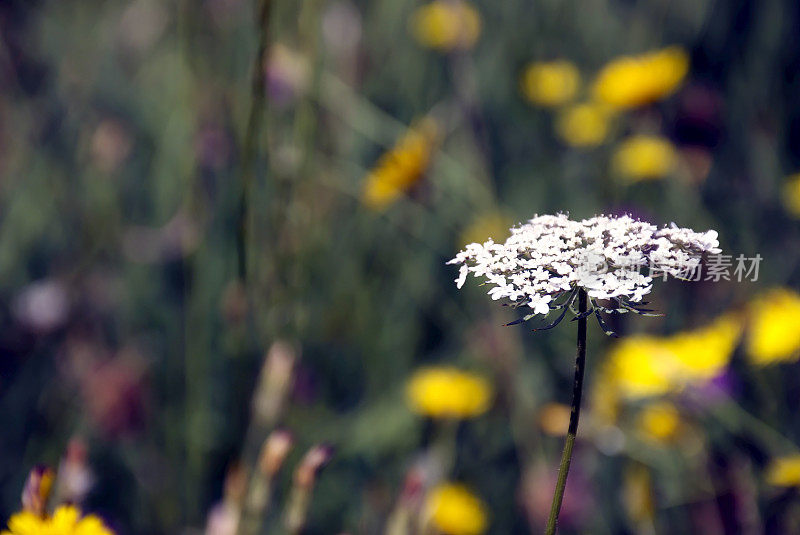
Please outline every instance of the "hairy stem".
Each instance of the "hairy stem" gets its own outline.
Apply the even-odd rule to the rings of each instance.
[[[571,460],[579,420],[585,364],[586,348],[587,319],[585,316],[578,320],[577,349],[570,418],[566,441],[563,451],[551,509],[545,530],[546,535],[554,535],[556,531],[558,518],[561,507]],[[587,295],[585,289],[578,289],[578,311],[580,315],[587,311]]]

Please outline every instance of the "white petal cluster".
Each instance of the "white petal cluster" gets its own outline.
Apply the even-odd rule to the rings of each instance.
[[[534,314],[547,314],[555,296],[578,287],[586,289],[589,297],[595,299],[618,299],[635,303],[652,290],[652,275],[665,274],[681,277],[698,267],[702,253],[719,253],[717,232],[712,230],[700,233],[673,225],[663,228],[625,216],[599,216],[579,221],[570,220],[565,214],[537,216],[526,223],[511,229],[511,236],[502,244],[489,240],[482,244],[471,243],[448,263],[461,265],[456,284],[461,289],[469,273],[485,279],[492,287],[488,293],[495,300],[502,298],[532,308]]]

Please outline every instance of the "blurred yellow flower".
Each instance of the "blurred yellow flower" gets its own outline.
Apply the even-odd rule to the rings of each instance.
[[[478,535],[486,532],[488,521],[488,514],[485,504],[467,488],[459,484],[441,484],[430,491],[426,503],[426,511],[428,517],[435,528],[448,535]]]
[[[479,12],[469,3],[458,0],[436,0],[415,10],[411,17],[410,22],[412,33],[418,42],[423,46],[441,51],[449,51],[457,49],[468,49],[473,47],[479,38],[481,31],[481,20]]]
[[[646,440],[657,443],[669,442],[677,436],[681,423],[679,412],[673,404],[668,402],[657,402],[646,405],[637,416],[636,427],[639,432]]]
[[[599,73],[593,86],[593,97],[599,101],[620,109],[634,108],[657,101],[669,95],[675,91],[688,73],[689,65],[688,55],[681,47],[672,46],[661,50],[634,56],[621,57],[607,64]]]
[[[522,75],[521,84],[523,94],[532,103],[543,106],[557,106],[570,101],[576,94],[580,85],[580,74],[575,65],[565,60],[557,60],[549,62],[535,62],[528,65]]]
[[[416,372],[407,385],[407,395],[411,408],[419,414],[436,418],[461,418],[477,416],[488,410],[492,395],[491,385],[481,376],[451,367],[433,367],[422,369]]]
[[[556,131],[565,142],[575,147],[587,147],[599,145],[606,139],[609,129],[610,112],[607,107],[594,103],[582,103],[568,107],[560,112],[556,121]]]
[[[784,288],[769,291],[752,302],[749,307],[749,317],[748,334],[746,344],[747,353],[752,363],[758,365],[768,365],[772,363],[797,360],[800,355],[800,294],[792,290]]]
[[[657,136],[632,136],[621,143],[614,154],[613,159],[613,165],[619,174],[631,181],[653,180],[663,177],[673,169],[677,160],[677,154],[673,145],[665,138]]]
[[[783,487],[793,487],[800,486],[800,455],[797,454],[773,459],[767,467],[766,472],[766,480],[771,485]]]
[[[681,389],[688,383],[709,380],[722,372],[728,363],[742,333],[742,319],[736,314],[726,314],[705,327],[664,337],[641,335],[630,336],[613,347],[607,360],[605,372],[624,398],[637,398],[655,396]]]
[[[633,398],[640,398],[660,395],[669,392],[672,386],[671,378],[675,360],[664,345],[662,340],[657,337],[644,335],[634,335],[624,339],[613,347],[608,357],[606,366],[610,382],[624,397]]]
[[[462,247],[472,243],[483,243],[490,237],[497,242],[501,242],[507,238],[510,234],[509,228],[513,225],[513,221],[505,215],[499,212],[490,212],[479,216],[468,225],[461,235],[460,240]]]
[[[381,157],[374,168],[370,171],[365,180],[362,198],[365,205],[374,210],[381,210],[386,208],[394,202],[419,181],[429,165],[433,150],[438,141],[439,128],[436,122],[430,118],[425,118],[408,130],[392,149]]]
[[[793,216],[800,219],[800,172],[786,177],[782,189],[782,200],[787,211]]]
[[[12,515],[8,522],[8,531],[3,531],[1,535],[113,535],[112,531],[105,526],[99,517],[92,515],[82,517],[80,512],[75,506],[59,506],[51,517],[41,517],[31,512],[25,511]]]
[[[571,413],[571,407],[558,403],[547,403],[539,411],[538,419],[540,427],[546,434],[554,436],[561,436],[566,435],[568,428],[569,421]]]
[[[665,343],[666,347],[675,359],[675,365],[672,371],[674,380],[683,383],[693,381],[703,381],[711,379],[721,373],[728,364],[741,336],[743,328],[743,320],[739,315],[731,313],[721,316],[707,326],[687,332],[681,332],[666,338]]]

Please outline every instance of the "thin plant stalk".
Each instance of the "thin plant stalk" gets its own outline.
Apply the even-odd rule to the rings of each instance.
[[[250,108],[243,142],[241,168],[241,179],[236,233],[238,274],[240,281],[245,281],[247,277],[248,216],[250,200],[255,179],[255,163],[266,104],[266,82],[264,72],[264,67],[269,41],[269,29],[271,9],[271,0],[259,0],[257,18],[258,45],[252,68]]]
[[[587,312],[587,291],[581,288],[578,292],[578,310],[580,315],[578,320],[577,349],[570,417],[566,441],[562,454],[552,505],[545,531],[546,535],[554,535],[556,531],[558,518],[561,507],[578,427],[585,366],[586,350],[587,316],[583,313]]]

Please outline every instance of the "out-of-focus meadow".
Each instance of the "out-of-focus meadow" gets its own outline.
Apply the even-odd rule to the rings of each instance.
[[[576,323],[534,334],[530,325],[503,327],[518,316],[489,299],[476,283],[456,291],[456,269],[444,263],[468,242],[504,239],[509,227],[538,213],[568,212],[574,218],[627,213],[654,223],[717,230],[730,263],[728,279],[657,283],[650,301],[663,317],[614,316],[615,340],[590,324],[584,409],[560,522],[560,533],[800,533],[800,71],[800,4],[791,1],[631,0],[406,0],[8,0],[0,2],[0,514],[1,527],[18,509],[29,470],[43,463],[57,472],[48,506],[72,502],[120,534],[384,533],[388,535],[540,533],[549,510],[570,403]],[[762,258],[756,281],[736,271],[738,256]]]

